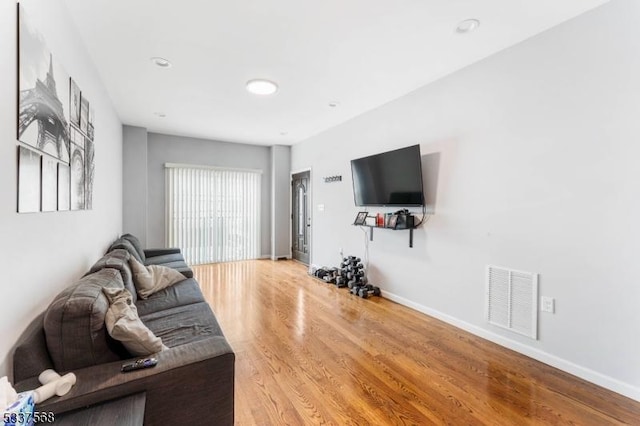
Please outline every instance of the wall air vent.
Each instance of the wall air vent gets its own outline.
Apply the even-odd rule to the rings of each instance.
[[[489,323],[537,340],[537,323],[538,275],[533,273],[514,270],[488,265],[486,275],[486,312]]]

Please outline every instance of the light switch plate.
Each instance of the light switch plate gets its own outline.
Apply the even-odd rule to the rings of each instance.
[[[541,299],[541,311],[545,312],[554,313],[555,309],[555,302],[554,298],[542,296]]]

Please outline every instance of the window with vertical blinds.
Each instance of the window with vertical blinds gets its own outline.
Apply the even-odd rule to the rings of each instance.
[[[166,240],[169,246],[180,247],[188,264],[199,264],[249,259],[254,259],[260,257],[260,219],[261,175],[259,171],[228,170],[193,166],[166,164]]]

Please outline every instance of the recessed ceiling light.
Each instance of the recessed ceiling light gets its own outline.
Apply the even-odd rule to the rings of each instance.
[[[170,68],[172,65],[170,61],[164,58],[160,57],[153,57],[149,59],[157,66],[161,68]]]
[[[480,21],[476,19],[468,19],[461,21],[456,28],[456,32],[460,34],[464,34],[469,33],[475,30],[479,27],[480,23]]]
[[[278,89],[278,85],[274,82],[264,79],[254,79],[246,82],[246,90],[253,94],[260,95],[270,95],[275,93]]]

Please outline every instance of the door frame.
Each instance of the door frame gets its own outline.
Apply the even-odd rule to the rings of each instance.
[[[312,264],[312,251],[314,222],[313,213],[314,209],[313,196],[313,171],[311,167],[298,169],[290,171],[289,187],[290,191],[289,200],[289,244],[290,248],[289,253],[289,259],[293,259],[292,244],[293,231],[292,228],[292,219],[293,209],[292,200],[293,194],[292,189],[293,175],[304,172],[309,172],[309,187],[308,189],[309,209],[308,213],[311,225],[311,231],[308,235],[309,241],[309,268]]]

